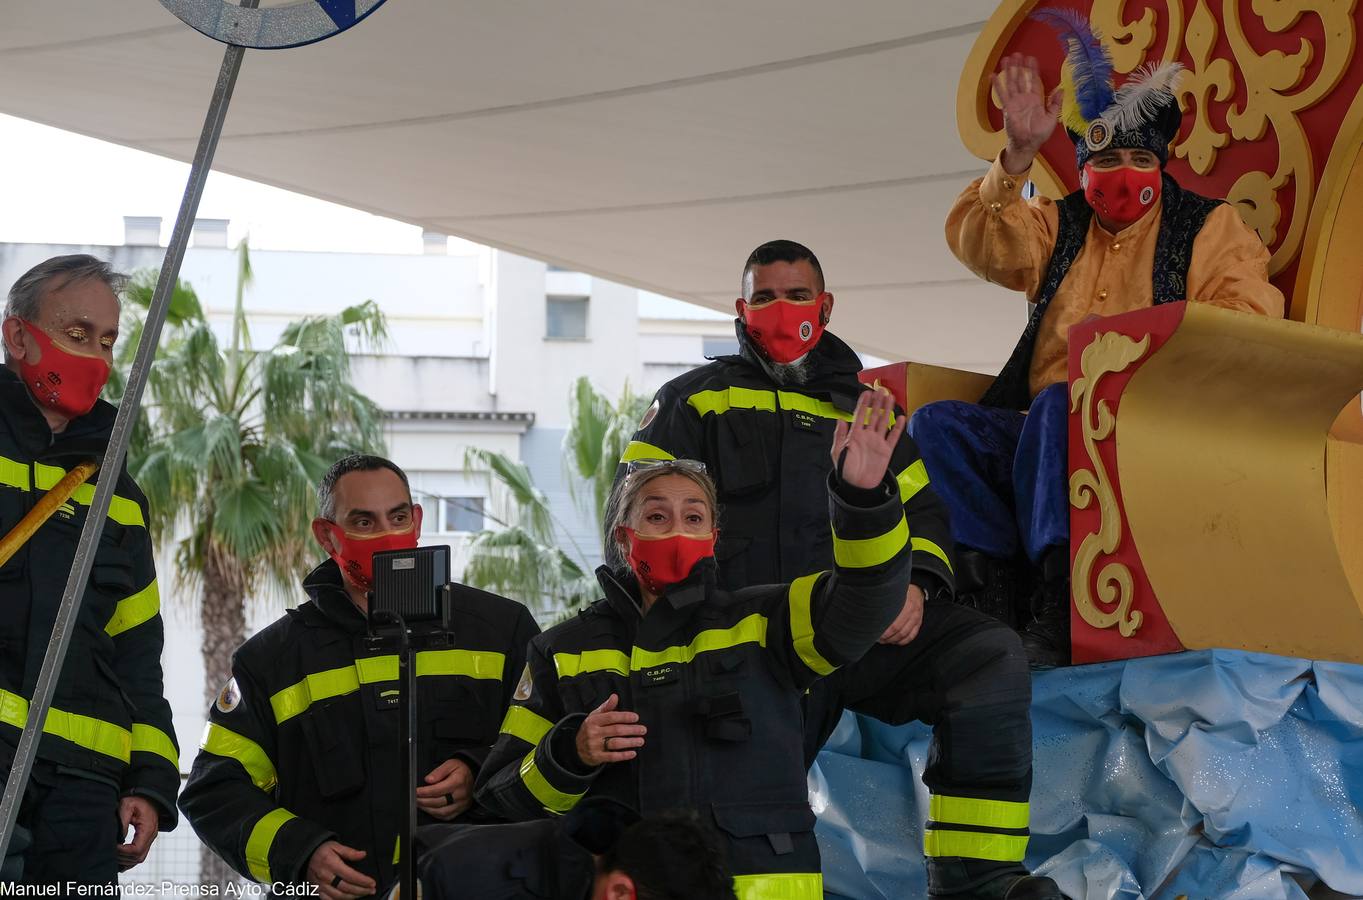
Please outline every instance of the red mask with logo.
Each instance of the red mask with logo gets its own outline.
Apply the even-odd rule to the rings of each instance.
[[[20,376],[38,404],[71,419],[82,416],[90,412],[110,375],[110,367],[101,356],[84,354],[64,348],[33,323],[20,319],[40,350],[40,360],[35,364],[26,359],[20,361]]]
[[[634,529],[624,528],[629,542],[628,562],[643,586],[655,594],[662,594],[666,588],[684,581],[691,573],[697,563],[714,555],[716,535],[713,531],[703,534],[673,533],[656,537],[639,535]]]
[[[377,552],[414,549],[418,544],[416,526],[414,522],[405,529],[361,535],[346,532],[337,523],[327,523],[327,527],[339,546],[339,552],[330,553],[331,558],[336,561],[345,578],[361,589],[367,591],[371,588],[373,575],[373,555]]]
[[[823,302],[828,295],[822,292],[812,300],[803,302],[778,299],[755,306],[743,302],[743,318],[748,334],[762,349],[771,360],[781,364],[789,364],[808,353],[819,341],[824,331]]]
[[[1082,181],[1086,200],[1091,207],[1120,230],[1134,223],[1153,207],[1160,197],[1162,189],[1161,170],[1157,167],[1147,169],[1128,166],[1115,168],[1097,169],[1090,163],[1086,163],[1083,170]]]

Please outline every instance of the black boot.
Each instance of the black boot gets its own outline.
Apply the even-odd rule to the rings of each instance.
[[[929,893],[930,900],[1067,900],[1051,878],[1034,876],[1020,863],[1004,864],[957,857],[931,858],[927,861]]]
[[[1056,883],[1050,878],[1031,875],[1022,875],[1005,874],[962,894],[942,895],[943,899],[960,900],[1065,900]]]
[[[1023,647],[1033,667],[1045,668],[1070,665],[1070,585],[1068,547],[1059,545],[1047,549],[1042,555],[1039,581],[1032,603],[1032,619],[1020,632]]]
[[[976,609],[1003,622],[1015,630],[1020,624],[1017,614],[1018,598],[1029,596],[1026,573],[1010,561],[1001,560],[972,549],[960,548],[957,553],[955,602]]]

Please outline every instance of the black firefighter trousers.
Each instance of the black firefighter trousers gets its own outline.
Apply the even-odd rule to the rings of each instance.
[[[1016,633],[994,618],[945,600],[926,602],[920,631],[907,646],[876,645],[858,662],[838,670],[812,687],[805,701],[805,758],[810,765],[847,708],[895,726],[918,720],[933,726],[933,739],[923,779],[931,794],[1028,803],[1032,778],[1031,687],[1029,667]],[[929,857],[929,881],[934,894],[967,889],[1007,871],[1019,870],[1021,864],[955,857]]]

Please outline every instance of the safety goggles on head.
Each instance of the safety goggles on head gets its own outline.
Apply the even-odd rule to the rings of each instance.
[[[636,472],[669,471],[682,471],[708,477],[708,471],[704,463],[698,460],[690,459],[671,459],[667,460],[649,459],[630,460],[626,465],[626,478],[633,476]]]

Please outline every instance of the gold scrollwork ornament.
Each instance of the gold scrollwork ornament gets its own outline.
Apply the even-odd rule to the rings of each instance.
[[[1292,264],[1302,249],[1309,212],[1316,193],[1316,173],[1301,114],[1330,96],[1343,78],[1356,49],[1357,35],[1353,16],[1357,0],[1224,0],[1218,5],[1199,0],[1185,19],[1184,0],[1166,0],[1161,14],[1158,2],[1144,7],[1128,22],[1127,0],[1094,0],[1089,19],[1113,39],[1115,70],[1126,74],[1145,62],[1154,44],[1158,18],[1164,16],[1166,37],[1160,62],[1176,61],[1185,49],[1189,69],[1178,94],[1194,119],[1174,151],[1202,176],[1213,171],[1219,152],[1233,140],[1254,142],[1270,137],[1277,145],[1277,164],[1272,172],[1247,172],[1231,186],[1226,195],[1270,247],[1282,236],[1268,266],[1273,275]],[[1302,35],[1294,52],[1272,49],[1261,53],[1252,45],[1242,21],[1246,6],[1267,32],[1281,35],[1309,16],[1319,23],[1320,36]],[[1280,194],[1291,185],[1294,194],[1289,217],[1280,208]],[[1212,118],[1212,106],[1226,103],[1225,130]],[[1302,83],[1315,60],[1320,60],[1310,83]],[[1229,53],[1216,51],[1223,32]],[[1237,91],[1237,77],[1244,85]],[[1279,227],[1286,220],[1286,233]]]
[[[1098,334],[1082,352],[1080,363],[1082,375],[1070,385],[1070,413],[1081,412],[1081,429],[1087,461],[1092,469],[1077,466],[1070,479],[1070,502],[1075,508],[1085,509],[1096,500],[1099,513],[1099,528],[1084,537],[1076,554],[1072,576],[1072,592],[1076,608],[1086,623],[1095,628],[1104,629],[1116,626],[1123,637],[1131,638],[1143,623],[1142,612],[1130,609],[1135,599],[1132,573],[1127,565],[1113,561],[1102,567],[1096,579],[1098,598],[1092,595],[1090,575],[1099,558],[1113,554],[1122,540],[1121,513],[1111,481],[1098,452],[1098,444],[1109,439],[1115,428],[1115,418],[1106,401],[1097,398],[1098,383],[1107,375],[1123,371],[1143,357],[1150,344],[1149,334],[1137,340],[1116,332]]]

